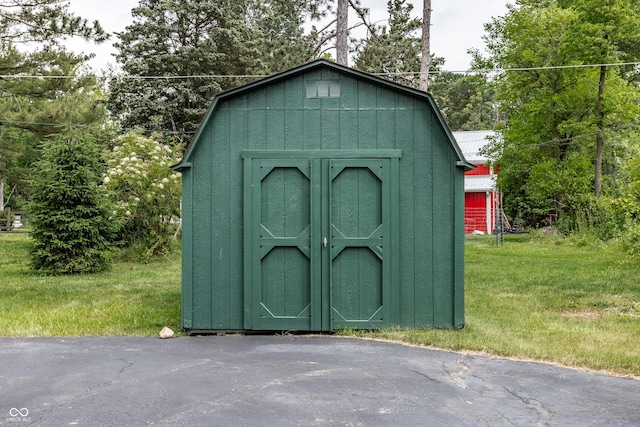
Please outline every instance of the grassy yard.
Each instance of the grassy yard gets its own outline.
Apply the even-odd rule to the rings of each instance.
[[[503,247],[495,247],[495,239],[488,236],[468,237],[466,245],[466,327],[461,330],[391,330],[356,334],[448,349],[476,351],[502,356],[538,360],[628,375],[640,375],[640,260],[630,258],[616,247],[591,247],[574,245],[568,240],[538,238],[527,235],[508,236]],[[51,276],[32,271],[28,267],[29,236],[25,233],[2,233],[0,237],[0,336],[156,335],[164,325],[179,330],[180,272],[179,254],[172,259],[145,264],[117,262],[111,271],[95,275]]]
[[[571,240],[538,238],[527,235],[507,236],[504,246],[495,247],[495,239],[488,236],[467,237],[465,257],[466,325],[463,330],[455,331],[434,330],[428,331],[383,331],[370,334],[377,337],[449,349],[478,351],[501,356],[548,361],[564,365],[640,376],[640,260],[630,258],[616,247],[582,247],[571,244]]]
[[[28,267],[30,238],[25,232],[0,233],[0,336],[24,337],[41,336],[139,335],[157,335],[164,325],[179,331],[180,279],[180,258],[147,264],[125,263],[115,263],[111,271],[93,275],[52,276],[33,271]]]

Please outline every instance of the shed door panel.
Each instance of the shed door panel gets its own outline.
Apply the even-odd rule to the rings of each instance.
[[[253,228],[251,285],[252,299],[251,306],[253,329],[273,329],[277,330],[292,329],[311,330],[312,308],[312,291],[314,278],[311,262],[312,253],[311,244],[311,205],[312,193],[310,160],[269,160],[261,159],[253,162],[253,183],[247,190],[251,191],[253,199],[251,204],[253,222],[249,225]]]
[[[331,330],[342,327],[378,328],[389,322],[390,268],[390,159],[279,159],[247,158],[245,164],[245,328],[251,330]]]
[[[389,188],[389,159],[366,160],[331,160],[329,183],[330,199],[330,268],[329,274],[331,293],[331,318],[332,328],[348,327],[367,328],[379,328],[388,317],[390,280],[389,269],[389,209],[390,205]]]

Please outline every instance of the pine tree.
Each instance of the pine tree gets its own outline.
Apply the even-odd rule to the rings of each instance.
[[[3,0],[0,4],[0,37],[4,43],[45,43],[49,45],[58,45],[60,41],[69,37],[79,37],[100,43],[106,40],[108,36],[97,21],[90,23],[85,19],[74,15],[68,11],[68,1],[64,0]]]
[[[495,99],[495,88],[491,86],[486,76],[481,73],[467,75],[449,72],[441,72],[433,77],[429,89],[435,99],[449,126],[453,131],[464,130],[475,130],[494,129],[501,119]]]
[[[92,135],[69,132],[55,136],[46,142],[34,176],[33,187],[34,192],[30,200],[29,209],[34,244],[32,251],[32,267],[36,269],[66,274],[95,272],[104,270],[109,267],[109,254],[112,247],[111,240],[116,229],[114,220],[109,218],[113,211],[100,184],[101,180],[98,150]]]
[[[263,74],[267,75],[286,70],[314,59],[314,39],[304,34],[304,17],[308,12],[307,5],[303,2],[287,0],[253,0],[249,12],[250,18],[250,26],[257,35],[257,50],[259,54],[258,61],[252,74]]]
[[[126,75],[122,78],[113,80],[110,85],[109,109],[120,118],[123,127],[179,132],[183,141],[187,141],[196,129],[214,95],[224,90],[235,87],[246,80],[228,76],[242,75],[255,66],[258,57],[256,36],[247,24],[247,2],[239,0],[141,0],[139,6],[132,10],[134,22],[118,35],[119,41],[115,45],[118,50],[116,57]],[[129,78],[129,76],[145,77],[149,79]],[[194,77],[203,75],[220,77]]]
[[[357,52],[355,63],[355,68],[372,73],[382,73],[388,79],[408,86],[419,87],[419,75],[421,67],[421,39],[418,35],[421,25],[420,18],[410,17],[414,6],[404,0],[388,0],[387,9],[389,16],[389,27],[383,26],[372,27],[368,37],[362,41],[361,45]],[[443,58],[437,58],[432,55],[429,68],[434,71],[443,63]]]
[[[68,12],[68,0],[1,0],[0,5],[0,75],[9,76],[22,74],[47,76],[56,75],[71,75],[92,55],[75,55],[65,51],[60,42],[71,37],[79,37],[99,43],[104,42],[108,36],[97,21],[92,23]],[[6,78],[0,81],[0,187],[9,179],[19,179],[19,174],[12,170],[15,160],[24,153],[25,143],[35,139],[14,128],[19,128],[35,133],[36,137],[58,132],[59,128],[40,124],[64,122],[76,108],[78,99],[71,102],[65,95],[70,94],[86,99],[91,90],[85,90],[86,86],[96,84],[87,80]],[[95,110],[101,114],[104,110],[95,106],[74,117],[84,123],[96,118]],[[28,45],[28,52],[20,52],[17,46]],[[0,191],[0,206],[3,205],[4,194]],[[8,187],[12,187],[20,182],[10,182]]]
[[[5,180],[7,189],[13,189],[16,185],[21,196],[28,194],[28,184],[25,179],[25,172],[35,158],[40,142],[45,136],[59,133],[63,128],[59,125],[69,125],[93,127],[104,122],[107,112],[103,100],[104,96],[98,82],[90,78],[45,78],[59,76],[73,76],[82,70],[82,65],[88,57],[82,55],[78,55],[58,49],[39,52],[21,53],[14,46],[8,45],[0,48],[0,73],[7,75],[16,74],[40,75],[44,78],[18,78],[7,77],[0,81],[0,188]],[[2,205],[2,193],[0,193],[0,205]]]

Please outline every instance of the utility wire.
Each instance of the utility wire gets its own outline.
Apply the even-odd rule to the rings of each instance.
[[[611,128],[588,134],[582,134],[570,137],[558,138],[537,143],[522,145],[513,145],[505,146],[503,140],[501,150],[505,151],[526,149],[527,148],[532,148],[557,145],[555,146],[560,146],[569,145],[582,139],[589,138],[610,132],[617,132],[634,129],[634,125],[629,125],[625,126],[618,126]]]
[[[545,141],[544,142],[521,145],[506,145],[504,140],[497,141],[500,146],[499,151],[507,151],[520,150],[530,148],[535,148],[547,146],[562,146],[569,145],[582,139],[589,138],[612,131],[616,132],[635,128],[630,124],[629,126],[620,126],[610,129],[587,134],[582,134],[574,136],[554,139]],[[464,140],[467,143],[488,141],[485,139]],[[471,154],[475,154],[475,152],[463,152],[463,155]],[[492,143],[497,142],[492,140],[488,143]]]
[[[81,75],[77,76],[59,75],[0,75],[0,79],[85,79],[90,78],[98,80],[111,79],[152,80],[180,80],[213,78],[220,79],[232,79],[236,78],[255,79],[268,77],[268,75],[261,75],[257,74],[247,75],[223,75],[215,74],[209,75],[205,74],[199,75],[160,75],[142,76],[120,74],[116,75],[106,75],[102,76],[94,75]],[[457,74],[473,74],[526,71],[537,71],[563,69],[598,68],[603,67],[626,66],[640,66],[640,62],[625,62],[623,63],[611,63],[589,64],[531,67],[495,68],[490,69],[450,70],[430,71],[430,74],[452,73]],[[401,76],[406,75],[410,76],[419,75],[419,71],[414,72],[403,72],[371,73],[377,76]]]
[[[615,66],[640,66],[640,62],[627,62],[623,63],[584,64],[574,65],[549,66],[537,67],[525,67],[503,68],[481,69],[462,70],[452,71],[440,70],[442,71],[430,71],[430,74],[454,73],[463,74],[471,74],[494,73],[502,72],[525,71],[539,71],[561,69],[597,68]],[[374,73],[372,74],[380,76],[389,75],[419,75],[421,72],[394,72],[392,73]]]
[[[164,80],[194,79],[201,78],[264,78],[269,76],[267,75],[192,75],[146,76],[124,75],[109,75],[111,76],[85,75],[72,76],[66,75],[0,75],[0,79],[54,79],[94,79],[98,80],[111,79],[149,80],[155,80],[153,79]]]

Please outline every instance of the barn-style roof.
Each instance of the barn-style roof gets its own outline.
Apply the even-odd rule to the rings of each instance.
[[[320,59],[239,87],[221,93],[215,96],[198,129],[193,139],[189,145],[181,162],[171,168],[178,170],[190,167],[191,156],[200,139],[201,135],[219,103],[226,99],[251,91],[260,87],[284,80],[311,71],[324,68],[346,75],[356,79],[365,80],[375,85],[383,86],[392,90],[419,98],[430,105],[439,123],[446,134],[450,144],[457,156],[457,165],[471,170],[476,167],[466,160],[457,142],[445,121],[432,96],[428,93],[387,80],[380,77],[337,64],[328,60]]]

